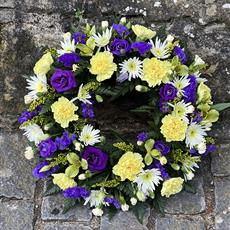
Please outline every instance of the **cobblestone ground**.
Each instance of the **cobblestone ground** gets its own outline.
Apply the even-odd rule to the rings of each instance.
[[[24,107],[22,97],[25,93],[25,85],[24,74],[31,74],[32,67],[46,46],[57,45],[62,31],[67,31],[74,16],[74,8],[84,9],[86,17],[90,21],[98,22],[105,18],[112,21],[113,15],[126,16],[139,23],[145,23],[155,28],[165,25],[167,30],[185,39],[192,51],[197,53],[211,65],[209,72],[210,76],[209,80],[214,94],[214,102],[230,101],[230,67],[230,3],[224,0],[164,0],[160,1],[148,0],[128,0],[124,1],[104,0],[91,1],[61,0],[0,0],[0,73],[1,77],[0,88],[1,95],[0,100],[0,230],[90,230],[94,229],[107,230],[144,230],[148,229],[165,230],[196,230],[211,229],[230,230],[230,182],[229,178],[230,172],[230,147],[229,140],[230,132],[229,111],[222,114],[221,119],[221,124],[217,125],[213,133],[217,138],[219,145],[218,152],[206,158],[193,183],[196,190],[195,194],[183,192],[167,200],[163,215],[154,210],[147,208],[143,225],[141,225],[131,213],[118,213],[111,221],[106,214],[101,219],[93,217],[89,209],[80,207],[73,209],[66,214],[62,214],[62,197],[58,195],[42,198],[44,186],[43,182],[34,180],[31,175],[32,163],[24,159],[23,153],[27,142],[17,130],[17,115]],[[113,124],[111,120],[106,125]]]

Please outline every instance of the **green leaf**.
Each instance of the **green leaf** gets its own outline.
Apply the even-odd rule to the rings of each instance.
[[[117,213],[117,209],[115,207],[111,206],[108,210],[108,211],[109,218],[110,222],[115,215]]]
[[[217,110],[217,111],[221,111],[226,109],[230,107],[230,102],[228,103],[219,103],[211,106],[211,108]]]
[[[68,153],[66,157],[67,157],[68,162],[71,164],[78,164],[79,162],[79,158],[76,153],[72,152],[71,152],[69,153]]]
[[[66,168],[65,173],[65,174],[71,178],[73,178],[77,176],[79,172],[79,165],[73,164],[75,165],[71,165]]]
[[[135,206],[133,206],[131,210],[132,210],[134,214],[137,218],[140,223],[143,224],[144,215],[145,215],[147,208],[148,210],[148,206],[147,204],[142,202],[138,202]]]
[[[184,183],[184,187],[183,187],[186,192],[196,194],[196,191],[195,187],[188,183]]]
[[[76,206],[76,200],[74,199],[65,199],[64,202],[63,213],[62,211],[63,214],[67,213],[70,209]]]
[[[52,180],[48,182],[47,181],[47,185],[46,190],[43,195],[45,196],[49,196],[50,195],[59,193],[61,190],[57,185],[53,184]]]

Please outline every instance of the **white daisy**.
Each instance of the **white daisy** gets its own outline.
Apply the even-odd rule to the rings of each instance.
[[[88,99],[91,99],[91,95],[83,88],[83,84],[81,84],[79,88],[77,97],[72,99],[71,102],[73,102],[78,99],[78,100],[83,102],[85,103],[92,104],[92,102]]]
[[[186,77],[188,76],[184,76],[180,78],[178,77],[175,78],[172,83],[174,87],[178,90],[178,94],[180,94],[184,95],[184,93],[183,89],[190,84],[190,80]]]
[[[25,131],[24,134],[28,139],[31,142],[35,142],[35,144],[38,144],[43,138],[44,140],[45,134],[44,135],[43,130],[36,124],[30,124],[26,126],[22,126],[21,129]]]
[[[153,168],[155,169],[151,169],[143,171],[140,174],[139,173],[134,181],[136,184],[137,182],[138,189],[144,193],[146,195],[147,195],[155,190],[155,186],[159,186],[158,185],[162,179],[163,180],[161,176],[161,171],[160,173],[159,169]]]
[[[64,40],[65,41],[61,42],[61,48],[62,48],[61,50],[57,50],[57,51],[59,55],[59,56],[65,53],[68,53],[75,52],[76,46],[74,39],[72,39],[71,34],[72,33],[68,32],[63,35]]]
[[[101,138],[99,134],[100,132],[101,131],[97,129],[93,129],[93,126],[88,124],[84,126],[81,132],[79,137],[79,141],[83,142],[85,146],[89,145],[93,145],[100,142],[101,140]]]
[[[200,160],[200,158],[198,157],[192,157],[193,160],[189,159],[184,160],[182,163],[182,170],[184,174],[185,181],[190,180],[194,177],[194,173],[193,173],[195,170],[195,168],[199,168],[198,164],[195,162],[199,162]]]
[[[162,43],[158,37],[156,37],[155,44],[154,43],[151,39],[150,42],[152,46],[151,53],[156,57],[159,59],[165,59],[170,56],[168,47],[167,40],[166,40],[163,42]]]
[[[28,86],[26,88],[30,90],[30,92],[28,94],[29,98],[30,97],[34,100],[38,98],[37,93],[44,93],[48,91],[47,86],[47,79],[45,75],[40,75],[42,76],[33,76],[29,79],[27,79]]]
[[[89,197],[88,196],[85,200],[84,206],[85,205],[89,202],[90,203],[90,207],[98,207],[102,204],[104,204],[104,199],[106,195],[104,191],[100,190],[92,190]]]
[[[110,29],[107,28],[106,30],[102,32],[102,34],[99,33],[95,34],[92,36],[94,39],[96,46],[100,47],[99,48],[107,46],[109,44],[112,34],[112,28]]]
[[[184,100],[178,102],[174,105],[173,105],[169,103],[167,103],[173,107],[173,110],[172,115],[179,117],[180,117],[187,123],[189,123],[189,119],[187,117],[188,114],[193,113],[194,110],[194,106],[189,103],[185,103]]]
[[[139,78],[141,77],[143,72],[142,69],[142,61],[138,59],[140,58],[134,57],[124,61],[123,63],[119,64],[120,66],[120,70],[121,74],[128,74],[128,78],[129,82],[132,78]]]
[[[187,147],[190,147],[190,149],[194,147],[204,141],[204,136],[208,135],[207,134],[205,130],[205,127],[199,124],[195,123],[191,123],[188,127],[186,133],[186,140],[185,140]]]

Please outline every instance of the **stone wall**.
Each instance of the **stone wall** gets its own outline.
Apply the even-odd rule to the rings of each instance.
[[[32,74],[32,67],[45,48],[58,45],[62,33],[68,31],[73,20],[76,8],[84,10],[86,19],[91,22],[99,23],[102,19],[112,21],[115,16],[125,16],[135,22],[148,25],[155,29],[165,25],[168,31],[182,38],[187,42],[190,49],[210,64],[208,82],[212,88],[215,102],[230,101],[230,3],[225,0],[128,0],[121,1],[115,0],[91,0],[87,1],[69,0],[0,0],[0,74],[1,78],[0,89],[1,94],[0,101],[0,194],[1,201],[0,206],[0,229],[8,230],[13,229],[45,229],[49,230],[56,229],[122,229],[206,229],[228,229],[229,221],[229,176],[229,148],[228,144],[230,133],[229,111],[222,113],[221,120],[214,133],[221,145],[218,154],[213,155],[211,159],[206,159],[204,172],[199,172],[199,176],[194,182],[198,191],[195,195],[185,193],[168,200],[165,217],[151,209],[147,210],[144,225],[140,225],[130,213],[124,214],[119,214],[110,222],[106,216],[101,219],[93,218],[87,209],[77,209],[65,215],[60,214],[62,209],[60,197],[53,197],[41,198],[42,188],[42,182],[36,182],[30,177],[31,165],[23,159],[23,150],[25,146],[25,141],[18,132],[17,115],[23,108],[23,96],[26,92],[24,75]]]

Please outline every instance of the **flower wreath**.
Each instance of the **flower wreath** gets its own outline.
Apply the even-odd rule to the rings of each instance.
[[[216,150],[215,139],[207,135],[213,123],[217,121],[219,116],[219,111],[230,105],[225,103],[213,105],[210,88],[206,84],[203,72],[207,65],[199,56],[192,57],[183,43],[171,35],[156,32],[141,25],[132,25],[123,17],[118,24],[114,24],[110,27],[105,20],[99,28],[87,24],[83,32],[65,33],[61,45],[61,49],[49,49],[35,65],[34,70],[35,75],[27,79],[29,92],[25,97],[25,103],[29,105],[29,109],[21,114],[19,122],[31,144],[25,151],[26,158],[31,159],[35,156],[39,162],[33,171],[33,175],[38,178],[44,178],[49,177],[46,194],[61,192],[67,200],[66,205],[72,206],[78,201],[83,201],[93,207],[92,213],[100,217],[103,213],[103,206],[110,206],[111,210],[116,209],[140,211],[141,204],[148,199],[156,199],[160,196],[168,197],[181,191],[188,181],[194,177],[194,172],[203,157]],[[106,100],[112,100],[125,95],[131,91],[137,91],[141,97],[144,93],[147,99],[145,103],[133,111],[149,114],[148,130],[138,133],[136,142],[119,141],[111,144],[100,134],[100,130],[95,128],[94,111],[93,106]]]

